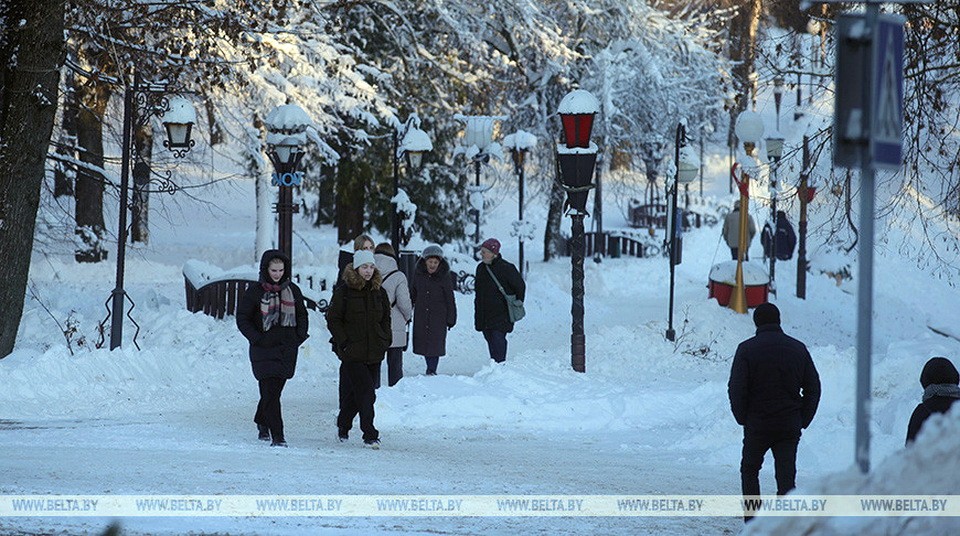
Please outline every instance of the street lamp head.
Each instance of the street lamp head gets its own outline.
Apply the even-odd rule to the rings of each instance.
[[[562,100],[558,108],[558,114],[560,115],[563,128],[564,142],[568,148],[589,148],[591,133],[595,115],[599,112],[599,101],[588,91],[580,89],[569,92]]]
[[[191,138],[192,127],[196,122],[196,112],[190,101],[182,97],[174,97],[169,100],[167,111],[163,115],[161,119],[167,134],[167,138],[164,142],[164,146],[173,151],[175,156],[182,158],[195,143]]]
[[[526,155],[530,149],[536,146],[536,136],[523,130],[519,130],[506,136],[503,138],[503,144],[511,153],[516,170],[521,169],[524,164]]]
[[[742,143],[747,154],[752,154],[753,150],[763,137],[764,131],[763,121],[758,113],[749,110],[745,110],[738,115],[735,124],[735,133]]]
[[[782,137],[770,137],[766,139],[766,143],[767,159],[775,163],[781,159],[783,150],[784,140]]]
[[[413,125],[412,124],[405,134],[398,149],[399,153],[406,153],[409,159],[410,166],[415,169],[419,169],[421,165],[424,153],[433,150],[432,143],[427,133]]]
[[[494,124],[496,118],[487,116],[466,116],[464,119],[466,123],[466,128],[463,145],[467,147],[476,146],[482,154],[492,141]]]
[[[677,173],[677,181],[681,184],[686,184],[695,180],[699,173],[699,159],[695,151],[692,146],[686,145],[679,149],[679,157]]]
[[[278,162],[284,165],[288,165],[298,159],[301,154],[300,149],[299,140],[293,136],[289,136],[272,146],[272,148]]]
[[[776,75],[773,80],[774,87],[773,91],[775,96],[780,96],[783,94],[785,82],[783,76],[779,75]]]

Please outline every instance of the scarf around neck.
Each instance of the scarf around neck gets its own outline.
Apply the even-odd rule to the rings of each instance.
[[[264,291],[260,304],[264,333],[279,322],[279,326],[286,327],[296,326],[296,312],[293,292],[290,286],[290,280],[280,284],[260,283]]]
[[[941,397],[960,398],[960,386],[952,384],[932,384],[925,387],[922,399],[924,402],[931,398],[939,396]]]

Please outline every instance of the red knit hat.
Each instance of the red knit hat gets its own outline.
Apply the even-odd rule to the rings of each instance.
[[[494,238],[489,238],[482,243],[481,247],[486,249],[495,254],[499,254],[500,249],[501,245],[499,241]]]

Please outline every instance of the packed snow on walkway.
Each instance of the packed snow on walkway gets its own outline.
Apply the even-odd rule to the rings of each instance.
[[[696,228],[685,235],[683,261],[676,269],[675,343],[666,340],[669,274],[664,257],[608,259],[585,263],[587,373],[575,373],[570,367],[570,259],[540,262],[539,244],[527,247],[527,316],[510,336],[507,363],[491,363],[482,336],[473,329],[472,295],[457,294],[458,319],[436,377],[425,377],[423,359],[406,352],[402,382],[378,390],[377,423],[384,444],[380,451],[363,450],[355,437],[343,445],[335,437],[337,366],[322,316],[311,312],[310,338],[301,351],[297,373],[284,390],[283,407],[289,449],[273,449],[258,441],[252,418],[257,398],[245,342],[232,322],[185,311],[182,266],[192,258],[224,268],[254,267],[252,189],[241,183],[206,193],[224,212],[184,209],[153,220],[151,243],[128,252],[126,288],[136,305],[131,314],[141,327],[134,347],[132,322],[126,321],[122,350],[94,349],[115,269],[112,261],[80,266],[67,255],[34,255],[24,317],[16,350],[0,364],[0,494],[455,495],[547,495],[738,494],[741,433],[729,411],[725,385],[736,344],[753,334],[753,321],[707,298],[707,277],[713,264],[727,259],[726,247],[718,244],[719,227]],[[854,281],[837,282],[812,270],[805,300],[795,298],[796,260],[777,263],[778,303],[785,331],[807,343],[824,383],[820,410],[799,444],[798,494],[958,494],[960,414],[935,419],[916,446],[903,449],[907,421],[920,396],[919,371],[929,357],[941,354],[959,362],[960,291],[897,252],[881,249],[876,260],[871,475],[863,476],[853,469],[857,306]],[[345,534],[393,533],[412,534],[735,534],[744,527],[736,517],[517,517],[376,517],[126,518],[119,521],[128,533]],[[944,533],[960,529],[957,521],[941,518],[877,518],[835,519],[799,518],[757,519],[749,533]],[[297,264],[334,278],[337,250],[334,231],[297,220],[294,257]],[[0,533],[87,532],[103,529],[111,519],[73,517],[10,517],[0,519]],[[484,235],[500,237],[507,260],[517,260],[517,245],[508,232],[513,206],[508,198],[485,224]],[[475,261],[451,251],[454,270],[474,271]],[[768,456],[761,478],[764,492],[773,493],[772,459]],[[606,226],[626,225],[612,208]],[[76,325],[68,350],[63,330]],[[759,240],[750,255],[760,259]]]

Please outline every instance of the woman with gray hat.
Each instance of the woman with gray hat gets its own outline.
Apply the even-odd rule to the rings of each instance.
[[[449,265],[444,256],[442,248],[438,245],[430,245],[424,249],[414,271],[411,288],[411,296],[414,306],[413,335],[413,353],[424,356],[427,375],[436,375],[439,358],[445,355],[446,332],[456,324],[457,314]]]

